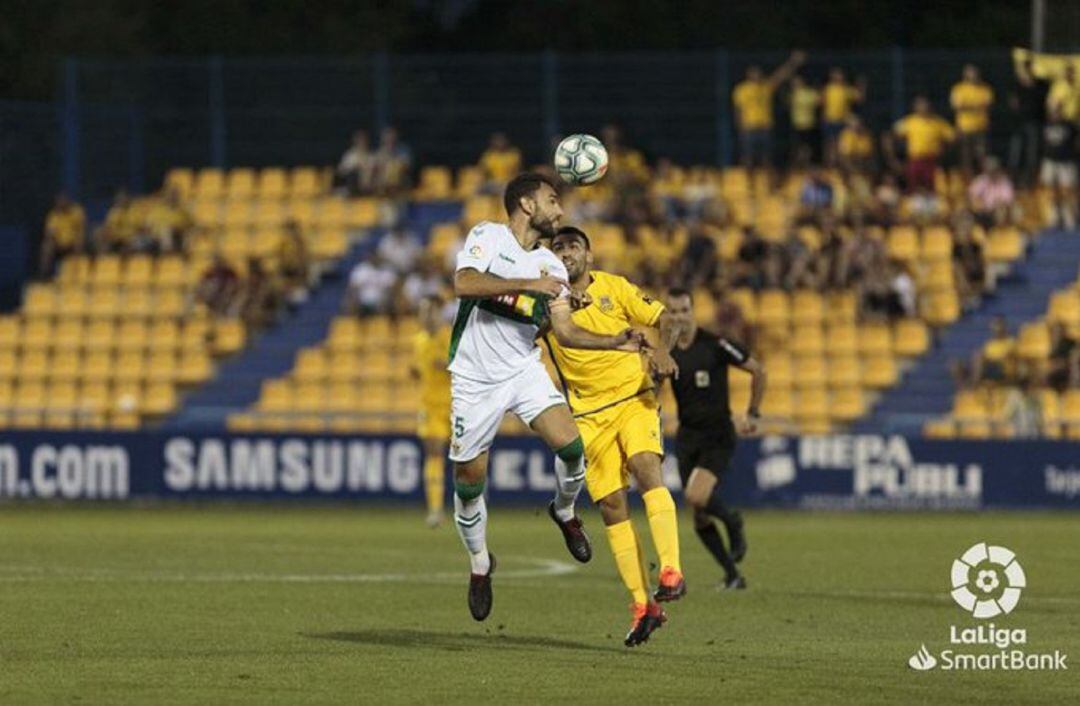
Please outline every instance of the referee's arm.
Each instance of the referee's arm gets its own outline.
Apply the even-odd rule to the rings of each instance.
[[[764,396],[767,380],[767,375],[763,365],[751,355],[744,362],[737,364],[739,368],[751,374],[751,394],[745,421],[740,430],[740,434],[753,434],[757,429],[757,421],[760,416],[760,405]]]

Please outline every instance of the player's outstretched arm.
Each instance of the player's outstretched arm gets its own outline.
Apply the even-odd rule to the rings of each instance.
[[[755,357],[749,357],[746,361],[738,366],[751,374],[751,394],[747,412],[747,417],[741,432],[745,434],[755,433],[756,429],[756,421],[760,414],[760,405],[763,399],[767,382],[767,374],[762,364]]]
[[[528,291],[540,293],[553,297],[557,296],[569,285],[565,282],[553,277],[547,276],[536,279],[505,279],[469,268],[456,271],[454,282],[455,295],[460,298],[483,298],[500,296]]]
[[[578,326],[572,321],[570,304],[567,299],[556,299],[551,302],[549,307],[551,328],[559,344],[567,348],[620,350],[635,353],[645,346],[644,338],[641,333],[628,328],[615,335],[602,335],[591,332]]]
[[[660,346],[654,351],[651,361],[651,367],[653,375],[658,378],[669,377],[678,378],[679,372],[678,365],[670,354],[670,351],[675,344],[678,332],[670,315],[667,311],[662,311],[654,326],[658,330]]]

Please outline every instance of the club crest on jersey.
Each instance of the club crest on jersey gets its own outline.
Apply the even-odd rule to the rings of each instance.
[[[598,305],[601,311],[605,312],[609,312],[613,310],[614,306],[612,301],[610,297],[606,295],[602,295],[598,301]]]
[[[541,277],[545,277],[549,276],[550,272],[548,268],[545,266],[541,266],[539,272],[540,270],[540,273]]]
[[[478,245],[473,245],[469,250],[469,254],[474,257],[479,257],[482,253],[482,248]]]

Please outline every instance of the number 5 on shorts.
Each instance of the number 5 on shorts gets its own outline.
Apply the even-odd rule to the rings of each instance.
[[[464,418],[460,416],[454,416],[454,438],[461,438],[464,433],[465,429],[464,424]]]

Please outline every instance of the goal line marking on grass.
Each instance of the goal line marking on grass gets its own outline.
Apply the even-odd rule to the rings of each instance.
[[[0,574],[0,583],[60,581],[87,582],[114,582],[121,581],[175,583],[456,583],[462,580],[465,572],[397,573],[377,573],[281,574],[250,572],[154,572],[100,568],[80,568],[26,566],[10,568]],[[507,561],[531,564],[531,568],[498,570],[499,579],[516,579],[561,576],[577,572],[579,567],[566,561],[528,557],[507,557]]]

